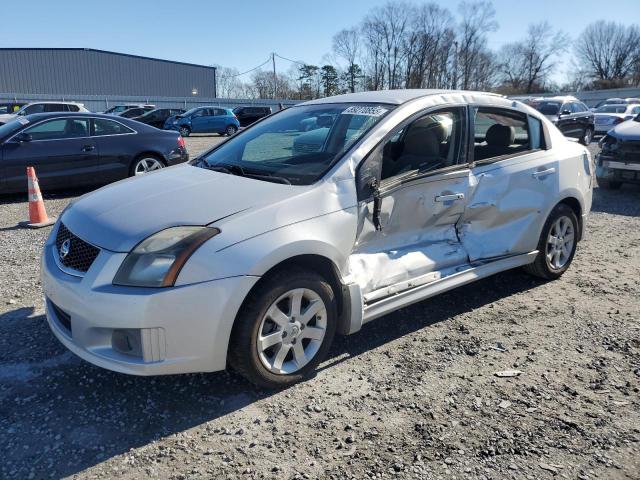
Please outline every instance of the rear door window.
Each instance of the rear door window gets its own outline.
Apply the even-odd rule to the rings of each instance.
[[[484,161],[502,157],[508,157],[525,153],[532,150],[529,134],[528,116],[524,113],[496,108],[477,108],[474,120],[474,161]]]
[[[111,120],[95,118],[92,123],[93,123],[92,135],[97,136],[119,135],[124,134],[131,133],[135,133],[133,130],[127,127],[120,123]]]

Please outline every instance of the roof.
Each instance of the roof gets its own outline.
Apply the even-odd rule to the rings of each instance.
[[[400,89],[396,90],[388,90],[360,92],[334,96],[317,99],[302,103],[301,105],[309,105],[335,103],[379,103],[399,105],[415,99],[429,96],[455,93],[492,96],[497,97],[502,97],[502,95],[485,92],[475,92],[460,90],[434,89]]]
[[[536,97],[535,100],[538,101],[576,101],[580,102],[581,101],[577,98],[573,96],[567,95],[556,95],[558,96],[554,96]]]
[[[80,51],[95,52],[104,54],[115,55],[133,58],[149,60],[174,64],[191,66],[216,70],[216,67],[184,62],[161,59],[150,57],[136,55],[90,48],[78,48],[74,47],[66,48],[29,48],[17,47],[19,48],[1,47],[0,51]]]

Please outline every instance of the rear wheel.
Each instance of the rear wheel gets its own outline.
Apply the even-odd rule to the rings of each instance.
[[[297,382],[310,375],[329,350],[336,330],[337,314],[335,298],[331,286],[318,274],[300,269],[275,274],[268,278],[252,293],[243,306],[234,326],[229,347],[229,363],[239,373],[257,386],[268,388],[284,387]]]
[[[578,237],[578,221],[575,213],[567,204],[559,204],[552,211],[544,225],[538,245],[538,255],[532,264],[525,266],[525,270],[532,275],[549,280],[554,280],[560,277],[569,267],[575,254]]]
[[[144,155],[135,160],[131,170],[131,176],[137,176],[141,175],[164,168],[165,164],[158,158],[150,155]]]
[[[190,135],[191,131],[188,127],[184,126],[182,127],[180,127],[179,132],[182,137],[187,137]]]
[[[621,188],[622,184],[622,182],[613,180],[603,179],[598,179],[598,185],[600,188],[607,189],[616,190]]]
[[[228,136],[230,136],[234,135],[237,131],[237,127],[234,125],[228,125],[225,130],[225,134]]]
[[[593,131],[590,127],[586,127],[584,131],[582,137],[581,135],[580,143],[586,146],[588,146],[591,142],[593,138]]]

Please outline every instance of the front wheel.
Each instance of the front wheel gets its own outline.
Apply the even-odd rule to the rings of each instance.
[[[569,267],[575,254],[578,237],[578,221],[575,213],[567,204],[559,204],[552,211],[544,225],[538,245],[538,255],[532,264],[525,266],[525,270],[532,275],[549,280],[558,279]]]
[[[590,127],[586,127],[583,133],[583,134],[580,139],[580,143],[586,146],[588,146],[591,142],[593,138],[593,131]]]
[[[260,387],[269,388],[285,387],[297,382],[310,375],[326,354],[332,342],[336,330],[337,312],[333,290],[323,277],[313,272],[296,269],[270,276],[252,293],[243,306],[234,325],[229,348],[229,363],[234,369],[251,382]]]
[[[230,136],[234,135],[237,131],[238,130],[236,126],[234,125],[228,125],[225,130],[225,134],[228,136]]]
[[[189,136],[191,132],[189,128],[187,127],[180,127],[179,130],[180,135],[183,137],[187,137]]]

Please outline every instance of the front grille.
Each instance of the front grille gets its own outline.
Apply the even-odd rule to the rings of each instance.
[[[619,155],[621,160],[625,162],[636,163],[640,163],[640,142],[631,140],[633,141],[620,141],[618,144],[618,149]]]
[[[72,233],[64,224],[60,224],[56,239],[56,248],[59,260],[62,265],[70,269],[81,272],[86,272],[90,267],[100,252],[100,249],[84,241]],[[61,250],[66,241],[67,255],[62,255]]]

